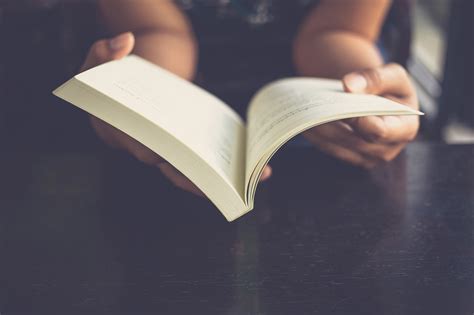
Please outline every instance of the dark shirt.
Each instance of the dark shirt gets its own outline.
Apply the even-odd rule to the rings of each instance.
[[[318,1],[312,0],[259,0],[255,1],[243,0],[175,0],[189,17],[198,40],[200,51],[200,71],[205,72],[207,81],[222,81],[222,77],[226,77],[231,81],[246,79],[257,80],[270,80],[276,77],[293,73],[291,63],[291,44],[299,26],[304,17]]]
[[[312,0],[174,0],[190,19],[199,44],[199,58],[197,82],[202,85],[208,90],[222,98],[237,110],[240,114],[244,115],[248,101],[258,88],[271,81],[283,77],[295,75],[292,60],[292,43],[300,24],[306,15],[318,1]]]
[[[91,133],[86,115],[73,107],[58,100],[50,94],[52,90],[77,72],[91,44],[97,39],[106,35],[100,28],[97,17],[96,0],[0,0],[0,35],[3,44],[0,53],[0,140],[15,148],[51,146],[81,146],[85,134]],[[315,1],[301,0],[286,1],[278,0],[259,0],[255,1],[239,0],[200,1],[179,0],[175,1],[190,18],[199,43],[200,54],[198,83],[226,100],[243,114],[246,104],[256,88],[271,80],[292,74],[291,55],[291,42],[301,19]]]

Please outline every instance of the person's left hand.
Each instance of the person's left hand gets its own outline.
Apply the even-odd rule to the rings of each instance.
[[[304,133],[305,137],[320,149],[327,153],[352,164],[366,168],[371,168],[382,162],[386,162],[395,158],[405,146],[409,142],[415,138],[419,127],[419,117],[414,115],[408,116],[370,116],[350,119],[330,123],[315,127]],[[381,67],[350,73],[343,77],[344,90],[349,93],[375,94],[391,99],[415,109],[419,108],[416,93],[407,73],[403,67],[397,64],[388,64]]]

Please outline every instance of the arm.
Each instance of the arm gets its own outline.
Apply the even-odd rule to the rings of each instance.
[[[385,16],[390,4],[390,0],[358,0],[350,1],[322,0],[320,4],[311,12],[301,25],[293,46],[295,68],[303,75],[343,79],[345,92],[376,94],[391,98],[414,108],[419,108],[415,91],[406,72],[401,66],[394,64],[384,65],[375,43],[378,37]],[[406,144],[416,136],[419,123],[417,116],[389,116],[377,117],[371,116],[323,125],[309,130],[305,135],[314,144],[322,150],[349,163],[368,168],[372,167],[381,162],[393,160]]]
[[[99,41],[92,46],[82,68],[84,70],[111,60],[121,59],[132,52],[188,80],[192,80],[195,72],[197,57],[197,49],[193,33],[188,19],[176,6],[171,0],[100,0],[99,5],[101,18],[104,25],[112,34],[120,34],[113,38]],[[105,142],[111,146],[128,152],[139,160],[149,165],[158,167],[164,175],[170,179],[172,183],[181,188],[199,195],[203,195],[199,189],[173,167],[152,151],[124,133],[100,120],[91,116],[91,123],[98,136]],[[271,169],[267,167],[261,179],[270,177]]]
[[[297,36],[294,42],[294,62],[300,74],[341,79],[346,74],[353,71],[381,66],[383,61],[375,45],[387,10],[390,4],[390,0],[365,0],[345,1],[324,0],[313,9],[301,25]]]
[[[99,5],[102,21],[106,28],[114,34],[119,34],[125,32],[132,32],[135,37],[135,46],[132,52],[159,65],[189,80],[193,78],[196,66],[197,50],[193,33],[187,17],[169,0],[100,0]]]
[[[197,52],[193,34],[188,21],[182,12],[169,0],[99,0],[100,16],[105,27],[113,34],[119,34],[112,38],[98,41],[91,47],[82,68],[84,70],[108,61],[120,59],[132,52],[190,81],[194,76]],[[91,117],[91,123],[98,136],[105,142],[111,146],[128,152],[140,161],[151,166],[158,167],[164,175],[170,179],[173,184],[185,190],[201,195],[200,190],[179,172],[152,151],[124,133],[95,117]]]

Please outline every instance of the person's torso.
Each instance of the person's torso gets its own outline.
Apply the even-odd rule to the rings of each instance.
[[[48,138],[47,143],[54,145],[56,137],[59,142],[66,129],[73,133],[82,126],[83,121],[77,123],[77,111],[68,106],[58,106],[58,101],[50,95],[52,90],[77,72],[91,44],[100,37],[108,35],[100,28],[96,0],[2,0],[0,4],[0,37],[3,43],[0,54],[0,126],[10,135],[6,138],[37,143],[42,141],[30,140],[31,137],[41,139]],[[292,74],[291,55],[291,43],[299,24],[304,16],[314,4],[316,0],[193,0],[174,0],[190,20],[199,43],[199,77],[197,81],[243,111],[246,102],[254,91],[263,84],[276,78]]]

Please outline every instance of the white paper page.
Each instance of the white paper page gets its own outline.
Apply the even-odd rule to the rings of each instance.
[[[126,106],[135,112],[159,126],[195,152],[234,186],[239,193],[243,192],[244,183],[245,127],[239,116],[225,104],[217,98],[194,85],[136,56],[129,56],[119,61],[111,62],[100,66],[100,71],[96,68],[76,76],[77,79]]]
[[[258,92],[251,103],[248,112],[247,147],[246,183],[249,183],[251,174],[256,168],[259,161],[293,136],[314,125],[339,119],[373,114],[384,115],[418,114],[419,112],[413,110],[406,106],[384,98],[372,95],[351,94],[343,92],[341,81],[310,78],[291,78],[277,81],[268,85]]]

